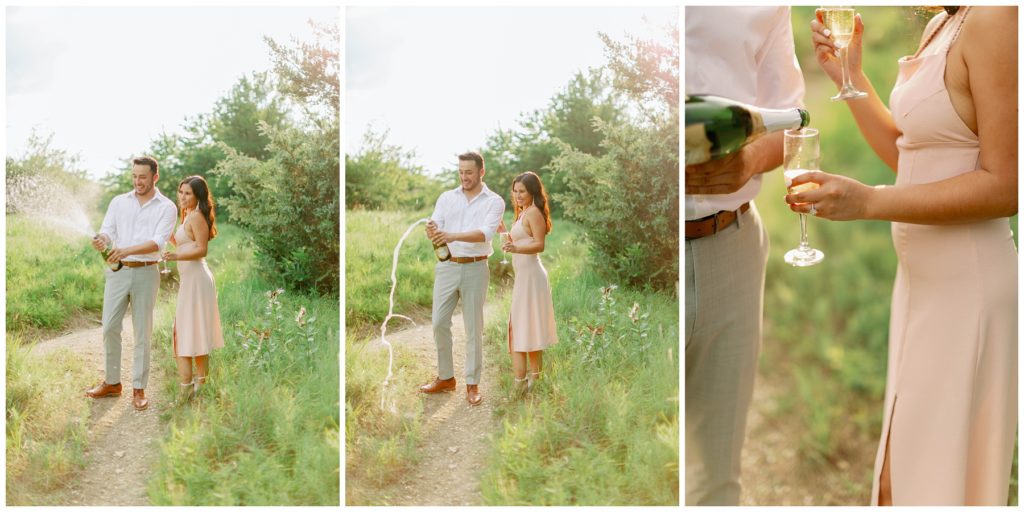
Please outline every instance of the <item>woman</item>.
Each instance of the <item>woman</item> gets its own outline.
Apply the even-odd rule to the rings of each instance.
[[[538,175],[532,172],[519,174],[514,180],[512,190],[515,221],[508,233],[509,239],[505,239],[502,248],[505,252],[513,254],[512,261],[515,274],[509,322],[508,343],[512,359],[516,393],[521,394],[524,390],[532,389],[542,372],[542,350],[557,342],[551,293],[546,271],[541,263],[539,255],[544,249],[546,236],[552,228],[547,195]]]
[[[179,261],[180,284],[173,332],[174,353],[178,368],[182,401],[197,393],[207,380],[209,354],[212,349],[224,346],[214,280],[205,260],[209,241],[215,238],[217,231],[215,223],[215,206],[206,181],[200,176],[190,176],[180,182],[178,190],[178,200],[181,213],[181,223],[172,237],[178,251],[164,252],[164,258],[169,261]],[[196,368],[193,373],[193,360]]]
[[[847,102],[862,133],[879,157],[897,173],[895,186],[870,187],[846,177],[819,172],[807,173],[792,183],[819,182],[820,189],[785,196],[792,210],[835,220],[866,219],[889,220],[899,261],[892,300],[888,373],[883,428],[875,466],[871,504],[1006,505],[1013,454],[1017,413],[1017,255],[1007,217],[1017,212],[1017,7],[955,7],[939,13],[929,22],[916,55],[899,59],[899,75],[887,110],[860,68],[863,25],[858,15],[849,54],[853,84],[870,95],[865,99]],[[837,86],[842,82],[838,59],[820,13],[810,24],[818,62]]]

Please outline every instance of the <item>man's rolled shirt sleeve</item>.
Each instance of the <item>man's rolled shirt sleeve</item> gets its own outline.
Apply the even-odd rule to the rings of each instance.
[[[165,246],[173,231],[177,215],[177,209],[172,203],[166,206],[164,210],[161,214],[154,231],[154,235],[151,240],[157,244],[157,253]]]
[[[117,198],[116,196],[109,204],[98,234],[106,234],[112,241],[116,239],[117,233],[114,210],[115,211]]]
[[[502,219],[505,207],[504,200],[499,196],[495,196],[488,205],[488,209],[483,221],[479,229],[484,234],[485,242],[490,243]]]
[[[447,192],[440,195],[435,204],[435,207],[430,217],[430,218],[437,226],[438,230],[443,231],[445,226],[443,213],[442,212],[444,208],[444,202],[446,198]]]

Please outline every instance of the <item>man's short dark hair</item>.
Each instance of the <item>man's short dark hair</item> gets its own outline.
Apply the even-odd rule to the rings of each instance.
[[[151,169],[151,174],[157,174],[159,165],[156,159],[152,157],[146,156],[144,157],[139,157],[134,159],[133,162],[134,165],[142,165],[147,166]]]
[[[479,152],[474,151],[470,151],[459,155],[458,158],[461,161],[474,161],[476,166],[478,170],[484,168],[484,160],[482,156]]]

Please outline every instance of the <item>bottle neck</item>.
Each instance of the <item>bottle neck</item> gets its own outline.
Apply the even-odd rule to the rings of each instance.
[[[793,129],[801,127],[803,121],[799,109],[794,108],[786,110],[764,110],[760,112],[763,124],[763,130],[767,133],[785,129]]]

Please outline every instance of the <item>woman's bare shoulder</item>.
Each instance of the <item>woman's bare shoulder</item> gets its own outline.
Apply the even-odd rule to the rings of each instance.
[[[1017,14],[1018,10],[1017,6],[976,6],[970,8],[962,29],[963,33],[973,40],[980,40],[983,45],[986,40],[999,45],[1004,49],[1011,44],[1016,47],[1017,27],[1018,23]]]

